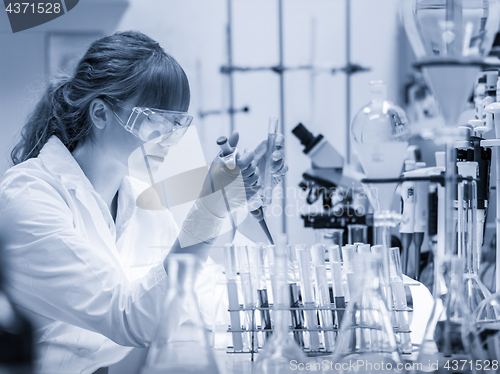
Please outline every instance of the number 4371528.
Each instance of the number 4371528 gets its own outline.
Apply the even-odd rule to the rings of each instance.
[[[499,368],[499,364],[497,360],[483,360],[485,361],[479,360],[448,360],[444,366],[445,369],[454,371],[460,371],[468,369],[471,370],[486,371],[490,370],[495,371]]]
[[[6,12],[18,14],[19,13],[45,13],[49,14],[56,13],[56,14],[61,12],[61,5],[59,2],[51,3],[50,2],[44,3],[38,3],[36,4],[32,2],[24,2],[22,3],[9,3],[6,8]]]

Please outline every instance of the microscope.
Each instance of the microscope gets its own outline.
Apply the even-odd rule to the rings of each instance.
[[[303,181],[298,185],[305,191],[309,191],[306,200],[308,204],[313,204],[321,198],[323,209],[321,213],[309,213],[301,216],[304,221],[305,227],[310,227],[314,229],[339,228],[346,229],[349,224],[363,224],[368,225],[368,238],[372,237],[373,215],[367,213],[368,201],[365,195],[360,181],[365,177],[363,173],[356,171],[349,165],[345,165],[344,158],[321,134],[315,136],[300,122],[292,131],[304,147],[303,152],[312,160],[312,168],[303,173]],[[347,230],[345,230],[343,243],[347,243]]]

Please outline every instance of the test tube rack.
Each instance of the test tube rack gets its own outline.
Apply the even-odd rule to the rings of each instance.
[[[289,325],[289,332],[294,334],[295,339],[308,356],[314,356],[329,355],[334,352],[325,348],[323,336],[324,332],[333,331],[336,339],[340,329],[341,320],[334,318],[334,323],[332,328],[322,327],[319,323],[311,328],[302,326],[295,328]],[[239,309],[233,309],[229,308],[227,312],[250,312],[252,317],[251,328],[246,329],[241,326],[237,327],[231,326],[227,329],[227,333],[234,333],[249,334],[250,338],[251,344],[247,349],[235,350],[233,346],[228,346],[226,352],[230,354],[250,354],[252,362],[254,359],[254,354],[259,352],[259,348],[263,348],[259,344],[258,334],[261,333],[265,336],[273,332],[273,328],[263,328],[257,324],[258,319],[255,312],[268,311],[272,314],[274,308],[272,304],[267,307],[259,307],[245,308],[243,304],[239,304]],[[303,313],[308,310],[312,310],[316,312],[316,316],[319,320],[320,313],[324,311],[338,312],[343,313],[347,308],[347,301],[345,307],[336,307],[334,303],[326,307],[300,305],[288,308],[291,314],[293,312]],[[311,349],[310,344],[305,344],[309,339],[306,335],[312,332],[317,333],[321,336],[319,349]],[[401,352],[400,341],[400,334],[410,334],[412,330],[403,330],[397,327],[392,327],[396,336],[401,355],[409,352]],[[392,315],[394,320],[397,313],[410,313],[414,311],[410,306],[403,309],[392,308]],[[360,330],[367,327],[359,325]],[[302,336],[302,344],[298,340]]]

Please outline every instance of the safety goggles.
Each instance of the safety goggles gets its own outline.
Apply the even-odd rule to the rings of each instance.
[[[127,130],[143,141],[147,142],[155,139],[160,142],[169,137],[181,138],[187,130],[194,118],[185,112],[181,112],[141,107],[136,107],[130,108],[117,101],[114,105],[126,110],[132,110],[126,122],[121,119],[113,109],[113,113],[120,124]],[[114,103],[112,103],[107,100],[110,105]]]

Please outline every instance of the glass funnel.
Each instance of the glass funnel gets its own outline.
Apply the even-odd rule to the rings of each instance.
[[[397,347],[390,315],[380,288],[380,263],[382,259],[380,255],[370,253],[355,256],[354,265],[355,273],[359,275],[355,279],[356,285],[353,289],[353,294],[345,312],[336,344],[332,360],[336,373],[342,373],[354,372],[363,374],[384,372],[401,373],[401,360]],[[355,365],[351,363],[360,363]]]
[[[274,326],[274,331],[271,337],[267,339],[264,347],[257,358],[256,367],[258,373],[265,374],[277,374],[292,373],[290,362],[294,360],[297,364],[306,362],[306,358],[303,352],[289,333],[288,318],[290,311],[290,304],[287,277],[287,258],[286,235],[279,235],[276,246],[271,246],[267,249],[274,252],[274,271],[276,284],[275,289],[273,314]]]
[[[168,259],[167,268],[169,283],[168,293],[165,301],[163,317],[160,323],[156,337],[151,346],[145,366],[140,374],[174,374],[197,373],[217,374],[219,373],[210,344],[207,330],[203,323],[194,289],[195,283],[195,277],[196,259],[194,255],[188,254],[171,254]]]

